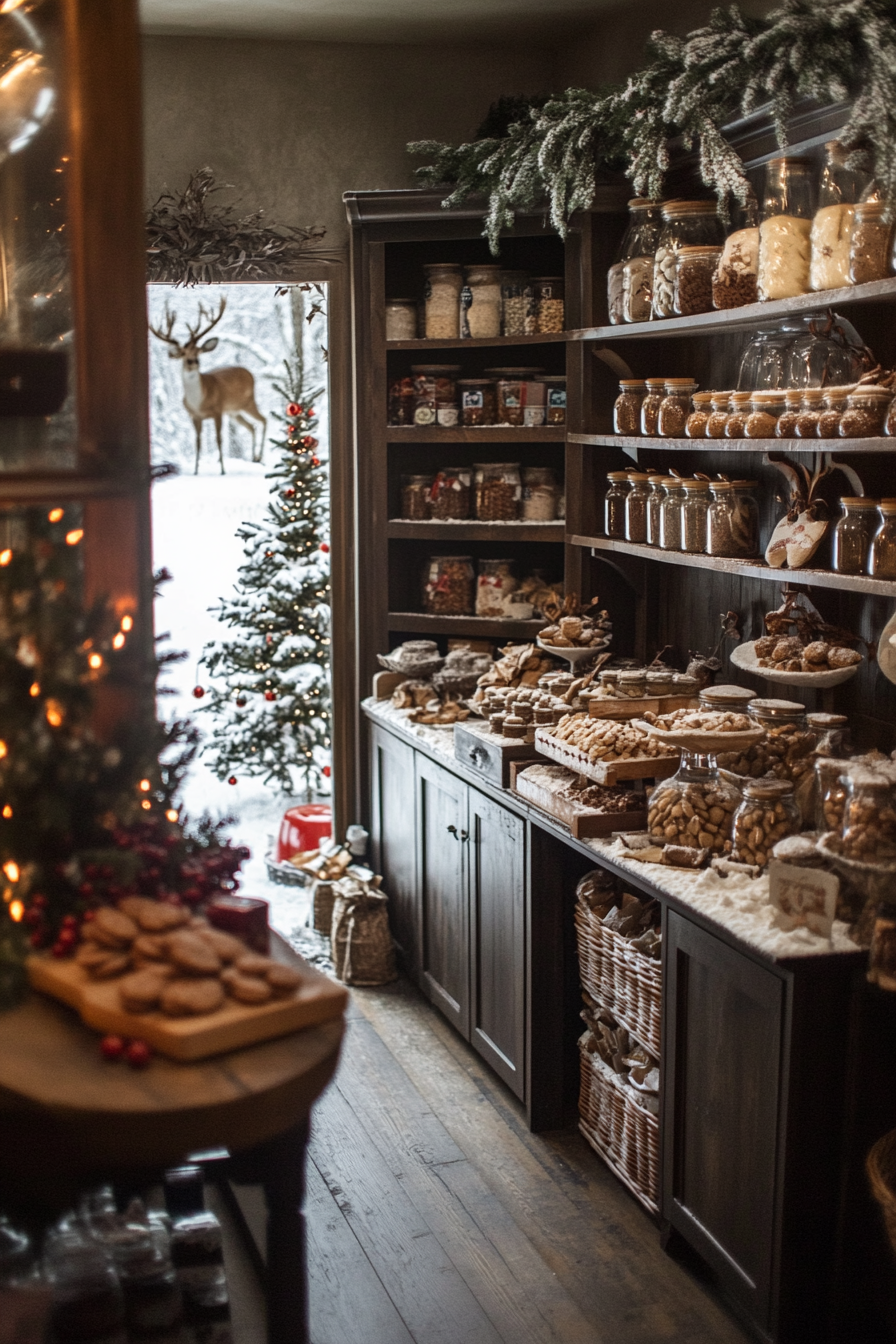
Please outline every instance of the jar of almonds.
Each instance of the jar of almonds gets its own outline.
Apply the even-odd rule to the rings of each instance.
[[[870,770],[853,770],[847,778],[841,849],[845,856],[857,862],[890,864],[896,862],[896,800],[891,779]]]
[[[797,834],[800,828],[800,813],[794,795],[793,783],[783,780],[759,780],[744,785],[744,798],[734,815],[732,858],[737,862],[765,867],[770,857],[773,846],[786,836]]]
[[[732,820],[740,799],[738,790],[721,778],[714,757],[685,750],[677,774],[655,786],[648,800],[648,830],[658,843],[708,850],[715,855],[730,852]]]

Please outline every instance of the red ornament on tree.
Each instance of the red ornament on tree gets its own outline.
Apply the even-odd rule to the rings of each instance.
[[[301,442],[302,446],[307,449],[311,449],[318,446],[318,440],[309,434],[302,437]]]
[[[237,777],[231,775],[228,779],[228,784],[234,787],[237,783]]]
[[[237,707],[241,708],[245,707],[247,702],[245,698],[237,698],[236,703]]]
[[[292,402],[287,405],[287,415],[291,417],[295,417],[302,414],[302,407],[294,402]]]
[[[293,497],[295,494],[295,489],[292,487],[290,487],[284,491],[284,497],[289,498]]]
[[[331,775],[331,767],[329,765],[322,767],[322,772],[325,777],[329,778]]]
[[[269,690],[264,693],[264,698],[268,701],[274,701],[276,698],[275,692],[273,690]]]
[[[325,554],[329,553],[330,548],[328,543],[322,543],[319,550]]]
[[[312,457],[311,461],[312,465],[316,467],[320,465],[320,460],[316,457]]]
[[[192,692],[193,698],[200,699],[204,697],[205,691],[203,687],[197,685]]]

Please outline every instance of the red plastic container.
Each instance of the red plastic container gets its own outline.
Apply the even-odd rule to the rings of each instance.
[[[288,809],[282,818],[276,848],[276,861],[281,862],[289,861],[296,853],[318,848],[321,842],[332,837],[332,807],[328,804],[303,804]]]

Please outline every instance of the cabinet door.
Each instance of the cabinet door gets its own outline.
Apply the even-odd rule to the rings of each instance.
[[[468,795],[469,839],[467,845],[469,901],[471,936],[471,1043],[521,1100],[525,1093],[525,973],[526,969],[525,910],[526,836],[522,819],[470,787]]]
[[[371,772],[373,860],[376,871],[383,875],[383,887],[389,898],[390,925],[406,971],[415,978],[418,974],[419,908],[417,897],[414,762],[415,752],[411,746],[378,727],[372,729]]]
[[[663,1216],[719,1275],[729,1292],[740,1300],[761,1329],[768,1329],[776,1234],[775,1212],[785,984],[780,977],[670,910],[665,937],[663,1168]]]
[[[421,939],[418,953],[421,988],[465,1037],[469,1037],[469,940],[465,883],[466,787],[462,781],[416,752],[418,865],[417,884],[419,894]]]

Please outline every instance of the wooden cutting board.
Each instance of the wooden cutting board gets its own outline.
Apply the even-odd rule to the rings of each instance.
[[[306,964],[302,968],[303,982],[293,995],[258,1005],[245,1005],[228,998],[221,1009],[198,1017],[170,1018],[158,1011],[136,1014],[120,1007],[117,979],[99,981],[91,979],[77,962],[34,954],[26,962],[31,987],[57,998],[76,1010],[85,1024],[102,1032],[145,1041],[161,1054],[180,1061],[194,1061],[251,1045],[342,1016],[348,1002],[348,990]]]

